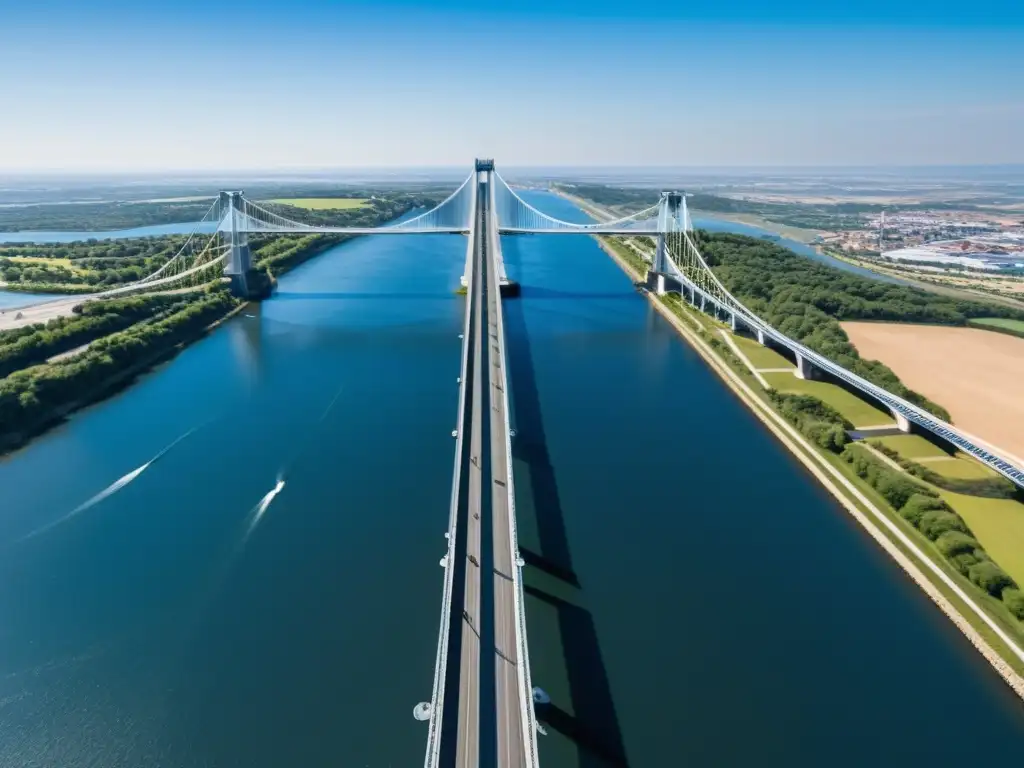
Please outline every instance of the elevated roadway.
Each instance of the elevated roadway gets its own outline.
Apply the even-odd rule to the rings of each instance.
[[[511,436],[502,309],[500,238],[494,219],[486,173],[479,182],[466,265],[467,308],[457,441],[442,620],[426,761],[426,768],[495,766],[529,768],[537,765],[536,733],[529,673],[511,465]]]

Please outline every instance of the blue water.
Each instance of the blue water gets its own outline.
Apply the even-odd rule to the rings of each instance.
[[[0,463],[0,765],[123,768],[409,766],[421,762],[427,728],[412,718],[413,705],[430,697],[450,484],[463,300],[453,294],[464,264],[464,237],[423,237],[353,239],[281,278],[278,295],[223,326],[118,396],[87,410]],[[528,588],[527,607],[534,681],[553,696],[541,747],[544,766],[952,765],[1016,759],[1024,736],[1024,716],[1017,700],[951,625],[740,405],[589,238],[505,237],[508,271],[523,284],[523,297],[506,303],[515,438],[513,453]],[[539,193],[530,199],[562,217],[582,217],[563,201]]]
[[[538,564],[526,569],[533,682],[550,693],[555,707],[541,742],[544,765],[725,766],[959,765],[979,759],[1014,761],[1024,737],[1024,710],[992,670],[932,604],[757,422],[630,284],[630,280],[589,239],[535,236],[505,240],[508,274],[522,283],[522,300],[506,304],[517,437],[513,448],[523,547]],[[534,194],[530,202],[563,219],[584,220],[565,200]],[[946,738],[933,738],[936,723],[950,723]]]
[[[53,298],[64,298],[64,295],[23,293],[21,292],[0,290],[0,310],[14,309],[28,305],[38,303]]]

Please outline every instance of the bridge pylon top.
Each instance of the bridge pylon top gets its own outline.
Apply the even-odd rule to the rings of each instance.
[[[684,194],[676,191],[662,191],[662,199],[667,203],[669,209],[674,211],[679,209],[682,205]]]
[[[494,171],[495,165],[493,159],[483,159],[479,158],[475,160],[475,169],[477,172],[486,171]]]

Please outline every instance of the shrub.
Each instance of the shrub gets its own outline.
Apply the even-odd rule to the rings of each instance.
[[[834,452],[840,452],[849,441],[846,431],[840,424],[829,424],[822,422],[809,422],[801,431],[818,446]]]
[[[930,510],[944,509],[948,509],[946,503],[941,499],[918,493],[913,494],[899,511],[900,515],[916,527],[918,526],[923,515]]]
[[[936,539],[936,546],[943,555],[948,558],[952,558],[959,555],[969,554],[973,557],[974,550],[978,547],[978,543],[975,539],[960,531],[956,530],[948,530]]]
[[[942,509],[933,509],[923,514],[918,527],[928,538],[934,541],[947,532],[959,532],[965,534],[971,533],[966,525],[958,515],[953,512]]]
[[[954,555],[949,558],[950,562],[963,576],[967,576],[971,567],[983,560],[979,556],[980,550],[975,550],[972,552],[965,552]]]
[[[1008,587],[1017,588],[1015,582],[1001,569],[993,561],[985,560],[971,567],[967,575],[971,581],[995,597],[999,597],[1004,589]]]
[[[1012,587],[1003,589],[1002,598],[1007,608],[1017,619],[1024,620],[1024,592]]]
[[[900,509],[915,495],[938,497],[936,492],[889,468],[873,457],[862,447],[852,443],[845,447],[842,455],[853,467],[857,475],[867,480],[894,509]]]

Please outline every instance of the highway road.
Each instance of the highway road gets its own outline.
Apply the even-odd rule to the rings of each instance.
[[[506,434],[505,390],[507,385],[503,332],[499,319],[501,309],[495,248],[490,247],[486,269],[487,337],[489,365],[491,503],[493,560],[495,700],[497,746],[497,766],[519,768],[528,764],[525,752],[517,666],[516,617],[513,551],[517,548],[511,540],[508,461]]]
[[[485,231],[481,225],[482,216],[478,214],[469,300],[473,303],[470,327],[472,364],[471,381],[471,417],[469,429],[470,458],[467,475],[468,490],[466,508],[465,584],[461,631],[461,650],[459,684],[458,735],[456,750],[456,767],[475,768],[480,764],[479,755],[481,613],[481,526],[483,474],[483,447],[485,392],[483,336],[482,330],[484,281],[482,277]]]
[[[505,360],[498,261],[500,244],[489,209],[487,191],[479,189],[467,274],[469,310],[465,391],[470,399],[464,433],[468,447],[461,460],[461,495],[457,526],[466,533],[457,541],[453,577],[463,586],[461,603],[456,597],[452,605],[452,628],[459,624],[458,712],[454,743],[442,749],[439,765],[473,768],[484,766],[527,768],[533,764],[534,741],[525,737],[524,708],[520,693],[517,597],[514,531],[510,484]],[[529,692],[525,706],[533,708]]]

